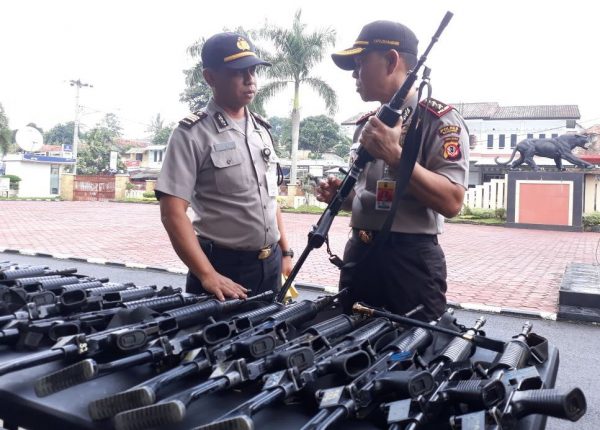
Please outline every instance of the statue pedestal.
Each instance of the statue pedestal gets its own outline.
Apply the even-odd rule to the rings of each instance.
[[[582,231],[583,196],[585,172],[561,171],[552,172],[546,171],[509,171],[507,177],[507,226],[526,228],[537,228],[555,230]]]

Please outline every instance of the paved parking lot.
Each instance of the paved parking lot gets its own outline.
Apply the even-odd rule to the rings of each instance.
[[[460,224],[447,224],[445,232],[440,238],[446,254],[448,265],[449,300],[460,303],[471,303],[553,313],[557,311],[558,291],[566,266],[573,262],[598,264],[599,233],[563,232],[518,229]],[[116,262],[181,271],[186,269],[172,249],[159,217],[158,205],[102,202],[67,202],[1,201],[0,206],[0,250],[11,249],[27,252],[80,258],[96,262]],[[338,276],[338,269],[329,263],[324,247],[312,252],[297,277],[298,282],[321,285],[335,289]],[[309,227],[318,221],[318,216],[286,213],[284,219],[292,247],[298,253],[305,249]],[[348,217],[337,217],[330,231],[331,250],[341,255],[348,236]]]

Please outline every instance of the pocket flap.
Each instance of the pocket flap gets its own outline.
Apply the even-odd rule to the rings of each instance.
[[[241,164],[242,160],[241,154],[235,149],[229,149],[217,151],[218,150],[213,150],[210,155],[213,163],[216,168],[223,168],[237,165]]]

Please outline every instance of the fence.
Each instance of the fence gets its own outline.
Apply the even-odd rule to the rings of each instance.
[[[473,188],[470,188],[466,191],[464,199],[464,205],[470,208],[491,209],[506,208],[507,197],[506,192],[507,188],[505,179],[492,179],[492,180],[481,185],[477,185]]]
[[[115,176],[99,176],[77,175],[74,180],[73,199],[77,201],[107,201],[115,198]]]

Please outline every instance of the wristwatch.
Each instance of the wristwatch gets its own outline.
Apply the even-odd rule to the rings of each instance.
[[[293,258],[294,256],[294,252],[291,248],[287,250],[282,250],[282,256],[286,257],[290,257]]]

